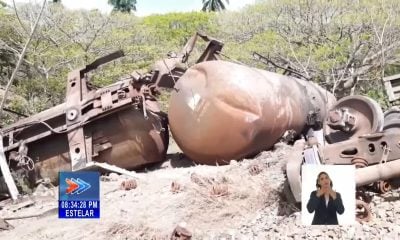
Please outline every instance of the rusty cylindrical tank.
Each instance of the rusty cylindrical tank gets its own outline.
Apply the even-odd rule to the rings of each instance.
[[[198,163],[209,164],[227,164],[232,159],[239,159],[272,147],[287,130],[293,130],[297,133],[304,131],[307,123],[308,114],[316,110],[320,110],[320,116],[324,118],[329,108],[335,101],[334,96],[314,83],[225,61],[206,61],[193,66],[177,81],[176,90],[171,97],[168,116],[171,132],[176,142],[185,154]]]

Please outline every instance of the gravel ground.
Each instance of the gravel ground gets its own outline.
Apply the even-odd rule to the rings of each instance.
[[[374,213],[374,219],[368,223],[336,227],[323,226],[319,227],[302,226],[300,212],[297,206],[288,203],[283,195],[285,157],[293,148],[278,143],[273,151],[263,152],[254,158],[238,162],[233,160],[228,166],[209,166],[197,165],[175,153],[165,162],[137,174],[137,188],[129,191],[120,189],[120,183],[127,178],[113,174],[103,177],[101,183],[101,220],[68,220],[58,219],[54,209],[57,205],[57,188],[37,190],[41,197],[29,197],[34,201],[31,205],[20,209],[3,201],[0,205],[4,207],[0,212],[0,217],[21,216],[49,211],[46,216],[41,217],[8,221],[16,228],[12,230],[0,231],[0,239],[42,239],[168,239],[174,228],[179,224],[184,223],[195,239],[398,239],[400,232],[400,220],[397,216],[400,212],[400,194],[398,190],[394,190],[384,195],[374,195],[371,206]],[[172,182],[179,187],[171,188]]]

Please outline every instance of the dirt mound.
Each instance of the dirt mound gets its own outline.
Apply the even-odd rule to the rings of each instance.
[[[368,239],[377,237],[382,232],[394,239],[400,231],[400,219],[396,218],[400,211],[399,191],[393,191],[383,196],[375,196],[372,204],[375,214],[373,222],[361,225],[334,227],[306,227],[301,225],[299,206],[288,204],[283,193],[285,178],[283,170],[286,162],[285,156],[292,148],[279,143],[273,151],[261,153],[253,159],[239,162],[233,160],[229,166],[212,166],[196,165],[179,155],[169,155],[168,161],[147,171],[138,174],[137,187],[128,191],[121,189],[121,183],[127,178],[114,174],[101,178],[101,218],[97,220],[73,220],[57,219],[56,211],[43,217],[8,221],[16,228],[0,232],[0,239],[16,239],[20,240],[47,239],[169,239],[176,225],[184,225],[192,234],[194,239],[318,239],[322,237],[352,239],[357,238]],[[57,189],[52,189],[50,196],[42,197],[33,197],[33,205],[18,207],[1,203],[4,207],[0,212],[0,217],[21,216],[48,211],[57,207]]]

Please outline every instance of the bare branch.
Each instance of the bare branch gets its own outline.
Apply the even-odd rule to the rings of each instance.
[[[22,51],[16,66],[9,80],[5,90],[3,98],[0,105],[0,116],[1,116],[5,102],[7,98],[8,93],[11,86],[25,55],[27,49],[32,39],[35,32],[40,19],[46,5],[46,0],[43,0],[43,2],[42,7],[29,36],[29,37]]]
[[[21,20],[19,16],[15,1],[16,0],[13,0],[13,8],[15,12],[15,14],[19,23],[24,31],[27,36],[29,32],[24,25]]]

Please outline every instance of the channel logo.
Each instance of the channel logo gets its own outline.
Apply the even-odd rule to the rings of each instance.
[[[91,188],[91,185],[88,183],[84,181],[79,178],[76,179],[72,178],[70,179],[66,178],[65,180],[68,185],[68,187],[66,190],[66,194],[80,194]]]
[[[59,172],[59,218],[68,218],[72,219],[81,218],[100,218],[100,190],[99,185],[100,173],[95,171],[80,171],[76,172]]]

